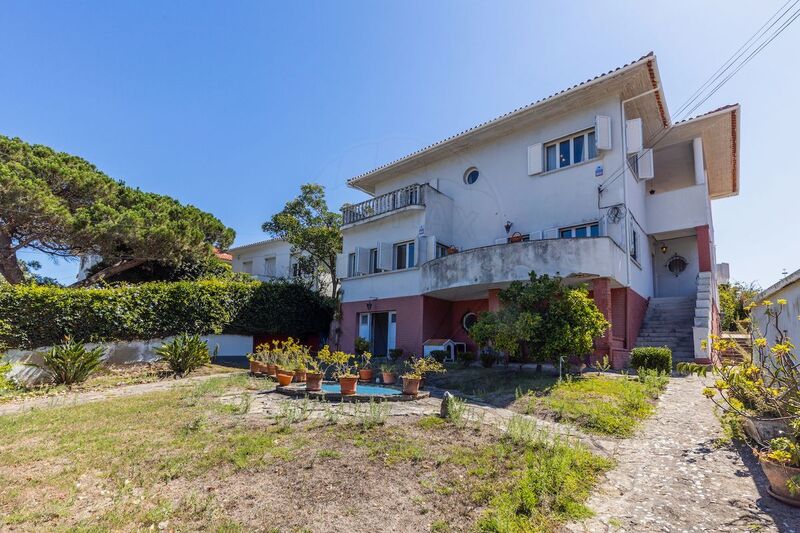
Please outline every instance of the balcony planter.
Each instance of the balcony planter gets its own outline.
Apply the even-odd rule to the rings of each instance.
[[[306,391],[320,391],[324,375],[322,372],[306,372]]]
[[[800,493],[792,494],[788,487],[788,481],[795,476],[800,476],[800,468],[788,466],[771,461],[762,456],[759,459],[762,469],[770,484],[768,491],[770,495],[782,502],[796,507],[800,507]]]
[[[514,232],[509,239],[511,243],[516,243],[521,242],[523,241],[523,237],[521,233],[517,232]]]
[[[452,246],[447,249],[447,253],[448,255],[452,255],[458,253],[458,249],[454,246]]]
[[[339,377],[341,395],[345,396],[348,395],[352,395],[356,394],[357,390],[358,377],[351,375],[347,375]]]

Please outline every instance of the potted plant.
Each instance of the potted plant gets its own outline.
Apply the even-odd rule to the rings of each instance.
[[[382,380],[383,384],[394,384],[396,381],[396,369],[395,365],[386,363],[388,364],[383,364],[380,368],[382,375]]]
[[[800,440],[800,420],[796,420],[793,425],[796,429],[791,437],[779,437],[771,440],[767,448],[757,454],[763,470],[770,483],[769,493],[774,497],[787,504],[800,507]]]
[[[412,359],[409,363],[409,368],[407,372],[403,374],[403,394],[414,396],[418,394],[421,382],[425,375],[431,373],[440,373],[445,372],[444,366],[433,358],[420,357]]]
[[[321,367],[319,362],[323,360],[323,355],[325,352],[330,353],[329,348],[326,344],[318,353],[317,358],[310,358],[307,363],[306,380],[306,390],[310,392],[320,391],[324,376],[324,372]]]
[[[249,363],[249,369],[251,374],[255,375],[264,373],[265,369],[266,368],[262,368],[262,364],[258,357],[258,353],[251,353],[247,355]]]
[[[452,255],[458,253],[458,251],[457,247],[453,246],[451,246],[447,248],[447,253],[448,255]]]
[[[374,381],[374,372],[370,365],[371,363],[372,354],[368,351],[364,351],[359,355],[360,364],[357,362],[358,373],[359,377],[359,381],[365,383],[369,383]]]
[[[521,242],[523,241],[523,237],[521,233],[519,232],[514,232],[509,239],[511,243],[516,243]]]
[[[358,376],[352,363],[354,355],[339,351],[332,352],[329,350],[321,350],[318,356],[321,362],[326,363],[332,371],[332,375],[340,384],[340,391],[343,396],[356,394],[357,390]]]

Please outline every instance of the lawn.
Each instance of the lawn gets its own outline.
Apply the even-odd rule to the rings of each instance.
[[[0,511],[3,527],[27,530],[129,530],[148,529],[237,531],[258,529],[280,531],[552,531],[565,521],[590,515],[584,503],[592,487],[611,464],[574,442],[550,439],[527,418],[514,417],[505,432],[468,417],[461,421],[445,421],[434,416],[386,416],[388,407],[323,405],[324,415],[308,417],[310,401],[274,399],[256,392],[265,383],[239,374],[161,392],[0,417]],[[278,402],[275,416],[263,414],[264,402]]]
[[[163,364],[146,364],[136,364],[112,366],[102,366],[84,382],[75,384],[69,389],[64,386],[44,385],[26,388],[7,389],[0,387],[0,403],[23,400],[30,398],[54,396],[65,394],[71,392],[102,391],[122,386],[154,382],[164,379],[171,379],[172,377]],[[204,366],[192,373],[192,376],[197,376],[226,373],[241,372],[241,369],[212,364]]]
[[[505,407],[528,414],[573,424],[590,432],[620,437],[629,437],[642,421],[651,415],[655,409],[654,402],[667,383],[668,378],[650,373],[639,376],[600,375],[590,372],[578,377],[569,377],[559,382],[554,376],[512,366],[508,368],[450,368],[447,373],[433,378],[431,382],[438,387],[454,391],[483,400],[493,405]]]

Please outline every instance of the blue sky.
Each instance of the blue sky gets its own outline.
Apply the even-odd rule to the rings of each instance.
[[[641,1],[505,2],[440,1],[366,2],[52,2],[0,1],[3,31],[0,35],[0,132],[82,156],[112,176],[145,190],[166,194],[214,213],[237,232],[237,245],[265,238],[259,225],[296,193],[302,182],[315,181],[326,185],[331,206],[364,198],[344,185],[346,179],[452,134],[655,51],[670,110],[676,110],[784,1],[741,2]],[[741,196],[713,202],[719,261],[730,261],[733,278],[768,285],[780,278],[782,270],[800,269],[800,249],[795,236],[800,177],[793,163],[800,111],[796,99],[800,73],[794,62],[800,45],[800,23],[794,24],[706,103],[700,112],[733,102],[742,103]],[[77,263],[43,259],[43,272],[66,282],[73,280]]]

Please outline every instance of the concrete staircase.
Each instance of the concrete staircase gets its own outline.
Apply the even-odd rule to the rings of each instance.
[[[694,360],[694,341],[693,328],[695,321],[695,297],[662,297],[650,299],[645,317],[638,335],[636,346],[667,346],[671,348],[674,362]]]

